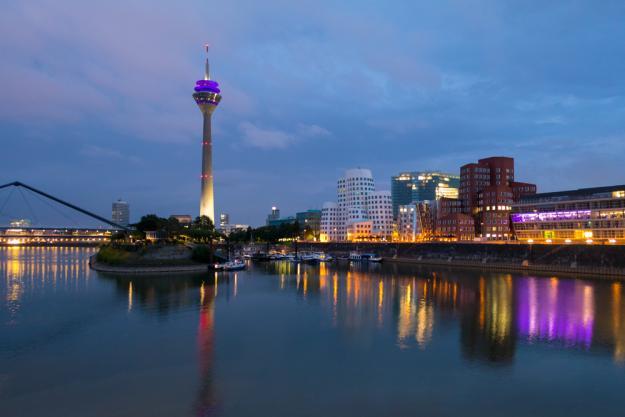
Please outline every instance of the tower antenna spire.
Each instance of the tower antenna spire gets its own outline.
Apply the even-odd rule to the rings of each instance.
[[[210,80],[210,69],[209,65],[208,52],[210,45],[207,43],[204,45],[206,53],[205,70],[204,80]]]

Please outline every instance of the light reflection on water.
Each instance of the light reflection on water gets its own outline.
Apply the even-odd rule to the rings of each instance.
[[[157,361],[194,362],[195,375],[185,380],[195,388],[180,395],[189,416],[244,415],[233,411],[232,394],[222,386],[229,384],[236,385],[235,377],[223,372],[219,352],[240,348],[220,323],[233,324],[239,308],[243,308],[245,320],[235,322],[247,333],[264,326],[269,335],[281,330],[261,318],[276,302],[284,309],[283,315],[292,323],[303,310],[313,315],[319,328],[294,325],[292,329],[302,341],[300,347],[304,351],[313,338],[323,334],[325,326],[362,344],[381,345],[387,355],[400,355],[404,352],[425,353],[432,349],[453,351],[463,362],[485,366],[512,367],[520,358],[520,352],[545,347],[554,352],[571,353],[593,360],[597,356],[610,359],[620,367],[625,361],[625,307],[622,284],[617,282],[563,279],[456,270],[437,270],[399,265],[322,264],[310,265],[283,262],[259,264],[239,273],[216,273],[177,277],[122,277],[100,276],[88,269],[88,257],[94,250],[73,248],[0,248],[0,287],[3,303],[0,313],[2,334],[8,336],[0,345],[0,365],[5,369],[0,376],[0,400],[36,394],[28,390],[28,375],[21,374],[30,358],[30,350],[24,348],[34,337],[40,349],[58,342],[58,338],[36,337],[41,328],[59,325],[53,320],[56,314],[69,316],[89,309],[94,303],[72,310],[81,298],[89,296],[105,318],[90,325],[99,332],[111,332],[101,325],[109,315],[115,318],[116,331],[121,331],[135,316],[158,319],[147,331],[145,324],[134,331],[141,332],[135,342],[139,347],[144,338],[158,338],[160,332],[178,332],[177,340],[149,348]],[[192,357],[172,353],[190,334],[196,341]],[[51,322],[32,317],[43,302],[54,307],[45,309]],[[258,359],[242,355],[235,360],[249,366]],[[133,415],[151,415],[158,406],[158,400],[152,410],[133,410]],[[53,374],[54,365],[43,367],[38,372]],[[338,348],[347,349],[340,340],[331,342]],[[73,343],[90,345],[86,339]],[[189,344],[182,343],[185,352],[189,352]],[[74,345],[78,356],[84,351]],[[191,320],[194,328],[184,327]],[[272,343],[261,339],[258,344]],[[94,371],[93,379],[101,376]]]

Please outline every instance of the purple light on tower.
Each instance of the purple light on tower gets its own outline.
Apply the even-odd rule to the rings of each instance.
[[[196,82],[194,89],[193,97],[203,116],[202,162],[201,181],[200,216],[208,216],[213,222],[215,221],[214,210],[214,195],[213,184],[212,161],[212,136],[211,132],[212,114],[215,109],[218,105],[221,99],[219,84],[215,81],[210,79],[209,61],[207,56],[205,64],[205,74],[203,79]],[[208,54],[208,45],[205,45],[206,51]]]

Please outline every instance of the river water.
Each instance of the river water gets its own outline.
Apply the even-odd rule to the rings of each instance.
[[[247,271],[189,276],[117,277],[90,271],[87,259],[95,250],[79,248],[0,248],[0,417],[71,416],[479,416],[625,416],[625,289],[622,283],[454,269],[433,269],[393,265],[298,265],[282,262],[252,265]]]

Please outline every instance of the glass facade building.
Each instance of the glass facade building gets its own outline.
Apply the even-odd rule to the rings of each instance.
[[[315,239],[319,238],[320,229],[321,225],[321,219],[322,211],[315,209],[311,209],[306,211],[296,213],[296,219],[298,223],[301,230],[309,229],[312,233]]]
[[[399,209],[399,205],[408,205],[414,202],[430,201],[434,201],[444,197],[449,198],[458,198],[458,191],[460,184],[460,177],[456,175],[434,171],[432,172],[405,172],[391,178],[392,209],[394,218],[398,219]]]

